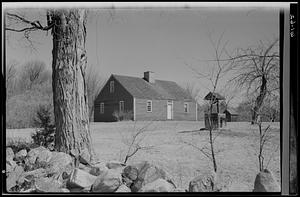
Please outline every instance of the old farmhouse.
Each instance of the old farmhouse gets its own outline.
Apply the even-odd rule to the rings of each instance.
[[[174,82],[162,80],[156,80],[153,72],[146,71],[143,78],[124,76],[112,74],[104,86],[95,100],[94,121],[96,122],[105,121],[103,122],[122,120],[122,119],[139,120],[197,120],[197,106],[195,101],[187,92]]]

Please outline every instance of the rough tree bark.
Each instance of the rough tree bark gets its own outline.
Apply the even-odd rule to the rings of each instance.
[[[79,154],[84,151],[89,153],[90,162],[93,158],[94,152],[91,139],[89,127],[89,119],[87,95],[87,88],[85,82],[85,72],[87,63],[87,59],[85,47],[86,39],[86,11],[83,9],[61,9],[59,10],[52,10],[48,12],[47,17],[48,24],[54,24],[52,29],[53,41],[53,46],[52,55],[53,59],[52,66],[52,79],[55,120],[56,129],[55,142],[56,149],[60,151],[73,154],[75,153]]]

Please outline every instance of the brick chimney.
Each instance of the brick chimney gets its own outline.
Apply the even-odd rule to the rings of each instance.
[[[150,71],[146,71],[145,73],[144,71],[144,80],[146,80],[146,81],[151,83],[155,83],[155,77],[154,72]]]

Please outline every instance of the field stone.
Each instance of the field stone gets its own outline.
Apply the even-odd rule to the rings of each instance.
[[[122,176],[122,181],[127,187],[131,188],[133,183],[133,181],[127,177]]]
[[[171,192],[188,192],[184,189],[179,187],[177,188],[176,188]]]
[[[70,193],[70,190],[66,188],[61,188],[61,192],[66,193]]]
[[[99,176],[103,171],[101,171],[99,167],[96,167],[92,166],[89,171],[90,174],[95,176]]]
[[[167,181],[163,179],[160,178],[156,180],[143,186],[139,191],[140,192],[170,192],[174,191],[175,187],[170,183]]]
[[[72,193],[89,193],[90,191],[90,187],[85,188],[81,188],[77,187],[79,188],[69,188],[69,191]]]
[[[135,181],[137,179],[138,173],[138,169],[134,166],[128,166],[124,168],[123,171],[122,176],[125,177],[129,178],[130,180]]]
[[[35,187],[37,192],[62,192],[61,188],[60,187],[60,183],[59,183],[55,180],[51,178],[47,178],[43,177],[41,178],[39,178],[35,180]]]
[[[126,165],[125,164],[119,161],[110,161],[106,163],[106,167],[109,169],[113,169],[122,168]]]
[[[218,191],[218,188],[216,187],[217,183],[217,174],[214,172],[209,172],[207,173],[203,173],[203,174],[196,177],[191,181],[190,180],[189,187],[189,192],[213,192]]]
[[[106,171],[99,175],[92,186],[91,192],[112,192],[116,191],[121,184],[122,184],[121,175],[119,172],[113,169],[110,169]]]
[[[93,164],[92,167],[100,168],[98,169],[103,172],[104,171],[108,170],[108,168],[107,168],[105,163],[103,162],[100,162]]]
[[[20,160],[24,159],[27,155],[27,153],[26,149],[23,149],[21,150],[15,154],[15,158],[16,160]]]
[[[25,190],[23,188],[22,190],[21,188],[20,193],[32,193],[36,191],[36,189],[34,188],[30,188]]]
[[[28,165],[33,165],[37,162],[40,163],[44,162],[48,162],[51,158],[52,154],[48,149],[42,146],[39,146],[39,147],[31,149],[28,153],[26,158],[27,164]]]
[[[115,192],[121,192],[126,193],[131,192],[131,189],[125,185],[123,184],[120,186],[119,187]]]
[[[79,164],[79,168],[81,168],[85,171],[91,174],[91,175],[98,176],[105,171],[109,169],[105,166],[105,163],[101,162],[99,162],[90,166],[84,165],[83,164]]]
[[[258,173],[255,179],[254,188],[253,192],[280,192],[280,188],[273,175],[272,172],[267,169],[264,169],[264,170]]]
[[[52,173],[56,173],[60,172],[69,166],[72,166],[73,162],[72,157],[69,155],[65,153],[61,152],[52,152],[52,156],[48,163],[52,170]]]
[[[97,178],[97,177],[90,174],[89,173],[77,168],[75,168],[72,173],[70,177],[69,183],[72,185],[82,187],[80,188],[90,187],[94,183]]]
[[[21,178],[25,178],[29,180],[31,180],[45,176],[46,176],[46,170],[43,168],[38,168],[38,169],[30,171],[27,171],[22,174]]]
[[[6,150],[6,161],[12,161],[13,160],[15,155],[14,154],[14,153],[11,147],[7,147]]]
[[[146,161],[144,161],[135,165],[130,165],[137,168],[138,170],[138,175],[135,181],[133,181],[131,188],[132,191],[135,192],[139,191],[143,186],[156,180],[160,178],[167,180],[168,180],[168,178],[165,171],[153,165]]]
[[[6,173],[9,173],[13,171],[17,165],[15,161],[11,160],[6,160]]]
[[[6,179],[6,185],[7,191],[8,191],[13,187],[17,185],[17,182],[24,171],[23,167],[17,165],[12,172],[11,171]]]
[[[79,159],[80,163],[85,164],[85,165],[90,164],[91,158],[89,151],[86,147],[85,149],[81,150],[80,154],[79,155]]]

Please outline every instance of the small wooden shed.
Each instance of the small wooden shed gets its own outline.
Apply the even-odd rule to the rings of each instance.
[[[205,128],[208,129],[211,127],[214,129],[215,129],[219,128],[223,126],[223,121],[225,124],[225,114],[219,113],[219,101],[221,100],[225,100],[225,97],[221,96],[219,93],[213,92],[215,93],[209,92],[204,98],[204,100],[207,100],[212,102],[213,108],[210,112],[210,110],[205,111],[205,116],[204,114],[205,122]],[[211,125],[210,123],[211,120]],[[216,105],[216,109],[215,107]],[[215,109],[217,110],[214,110]]]
[[[226,118],[226,122],[234,122],[238,121],[238,114],[234,109],[228,108],[230,109],[226,109],[223,113],[225,113]]]

